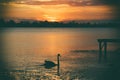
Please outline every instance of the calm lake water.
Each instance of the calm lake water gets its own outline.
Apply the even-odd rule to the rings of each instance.
[[[61,76],[56,79],[57,80],[78,80],[92,80],[87,78],[84,73],[88,68],[88,67],[92,67],[96,66],[97,60],[98,55],[97,52],[73,52],[76,50],[98,50],[98,44],[97,39],[102,38],[117,38],[116,34],[116,30],[113,28],[13,28],[11,29],[6,29],[4,32],[4,51],[6,54],[6,61],[9,63],[7,64],[13,68],[11,69],[18,70],[28,70],[28,74],[26,75],[31,75],[31,73],[38,72],[39,72],[39,80],[47,80],[51,79],[52,80],[53,79],[48,76],[53,75],[51,76],[56,75],[56,71],[57,67],[55,67],[51,69],[46,69],[42,66],[36,66],[39,65],[44,64],[44,60],[50,60],[56,63],[57,63],[56,58],[57,54],[59,53],[61,54],[60,63],[60,68]],[[117,44],[109,44],[109,50],[114,49],[114,47],[113,46]],[[33,79],[33,77],[29,79],[32,80],[38,80],[34,77]],[[22,76],[23,74],[24,73],[19,73],[19,76]],[[15,79],[17,79],[17,80],[21,79],[21,77]],[[44,75],[46,75],[50,78],[48,78]],[[18,76],[18,73],[15,74]],[[80,79],[83,78],[85,79]]]

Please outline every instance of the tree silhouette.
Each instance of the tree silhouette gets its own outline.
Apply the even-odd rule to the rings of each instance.
[[[42,27],[49,27],[47,28],[55,27],[59,27],[63,28],[61,27],[65,28],[63,27],[70,28],[90,28],[94,27],[95,28],[100,28],[98,27],[103,28],[111,28],[112,27],[113,28],[120,28],[120,27],[119,27],[120,23],[119,21],[115,22],[116,21],[112,22],[104,23],[96,22],[98,23],[94,22],[95,23],[87,22],[83,22],[79,23],[81,22],[71,21],[66,23],[64,22],[55,22],[41,21],[35,21],[23,20],[18,23],[17,24],[14,20],[4,21],[4,19],[0,19],[0,27],[9,27],[7,28],[14,27],[39,27],[37,28]]]

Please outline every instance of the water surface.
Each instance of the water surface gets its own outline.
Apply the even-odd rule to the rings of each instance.
[[[61,55],[61,75],[67,74],[66,76],[62,76],[62,77],[66,77],[65,79],[67,80],[68,76],[70,79],[70,76],[75,74],[74,78],[75,80],[75,75],[77,78],[81,78],[79,76],[81,75],[81,71],[88,68],[88,66],[90,67],[96,66],[95,63],[97,63],[97,52],[80,52],[76,53],[71,51],[80,50],[98,50],[98,44],[97,39],[102,38],[117,38],[116,35],[116,30],[112,28],[13,28],[9,29],[6,29],[4,32],[4,47],[6,55],[6,59],[9,65],[10,65],[15,69],[21,70],[30,69],[39,71],[40,69],[40,73],[41,73],[45,73],[44,74],[49,73],[44,71],[49,71],[42,67],[36,68],[36,65],[43,64],[44,62],[44,60],[50,60],[55,62],[56,63],[57,63],[56,58],[56,56],[59,52]],[[114,49],[113,44],[109,44],[109,49]],[[50,71],[50,72],[54,72],[52,74],[56,71],[56,67]],[[42,76],[43,74],[42,74],[40,75]]]

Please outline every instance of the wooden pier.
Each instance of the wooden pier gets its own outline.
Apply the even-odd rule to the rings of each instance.
[[[99,43],[99,64],[102,61],[102,56],[105,62],[107,62],[107,44],[108,44],[108,42],[112,42],[113,43],[114,42],[114,43],[120,43],[120,39],[98,39],[98,43]],[[104,53],[102,54],[102,52]],[[103,48],[103,51],[102,51]],[[105,54],[103,55],[103,54]]]

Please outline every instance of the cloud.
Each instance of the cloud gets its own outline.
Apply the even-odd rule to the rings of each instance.
[[[87,0],[19,0],[17,1],[16,2],[16,3],[21,4],[35,5],[55,5],[66,4],[72,6],[86,6],[97,5],[101,5],[103,4],[99,2],[101,1]]]
[[[8,2],[12,2],[10,1],[14,2],[13,1],[18,4],[22,4],[35,5],[54,5],[65,4],[73,6],[88,6],[101,5],[119,5],[120,4],[120,0],[0,0],[0,3],[6,2],[4,3]]]
[[[71,6],[75,7],[88,6],[101,6],[105,5],[111,7],[112,8],[111,13],[114,13],[114,17],[115,15],[116,19],[119,19],[120,18],[119,13],[120,15],[120,7],[119,9],[120,5],[119,7],[120,1],[120,0],[0,0],[1,3],[7,3],[12,2],[16,4],[22,4],[35,6],[33,5],[62,5],[62,4]],[[0,6],[0,8],[2,11],[2,13],[5,12],[6,9],[10,9],[8,8],[6,8],[2,6],[1,8]]]
[[[120,0],[101,0],[101,2],[106,4],[109,5],[119,5],[120,4]]]
[[[101,0],[101,2],[109,6],[111,6],[111,8],[112,8],[114,13],[115,19],[120,20],[120,0]],[[97,1],[98,1],[99,0],[97,0]]]
[[[0,0],[0,3],[4,3],[14,1],[16,0]]]
[[[5,16],[5,14],[8,8],[6,7],[8,6],[3,5],[3,3],[7,3],[11,1],[12,0],[0,0],[0,18]]]

